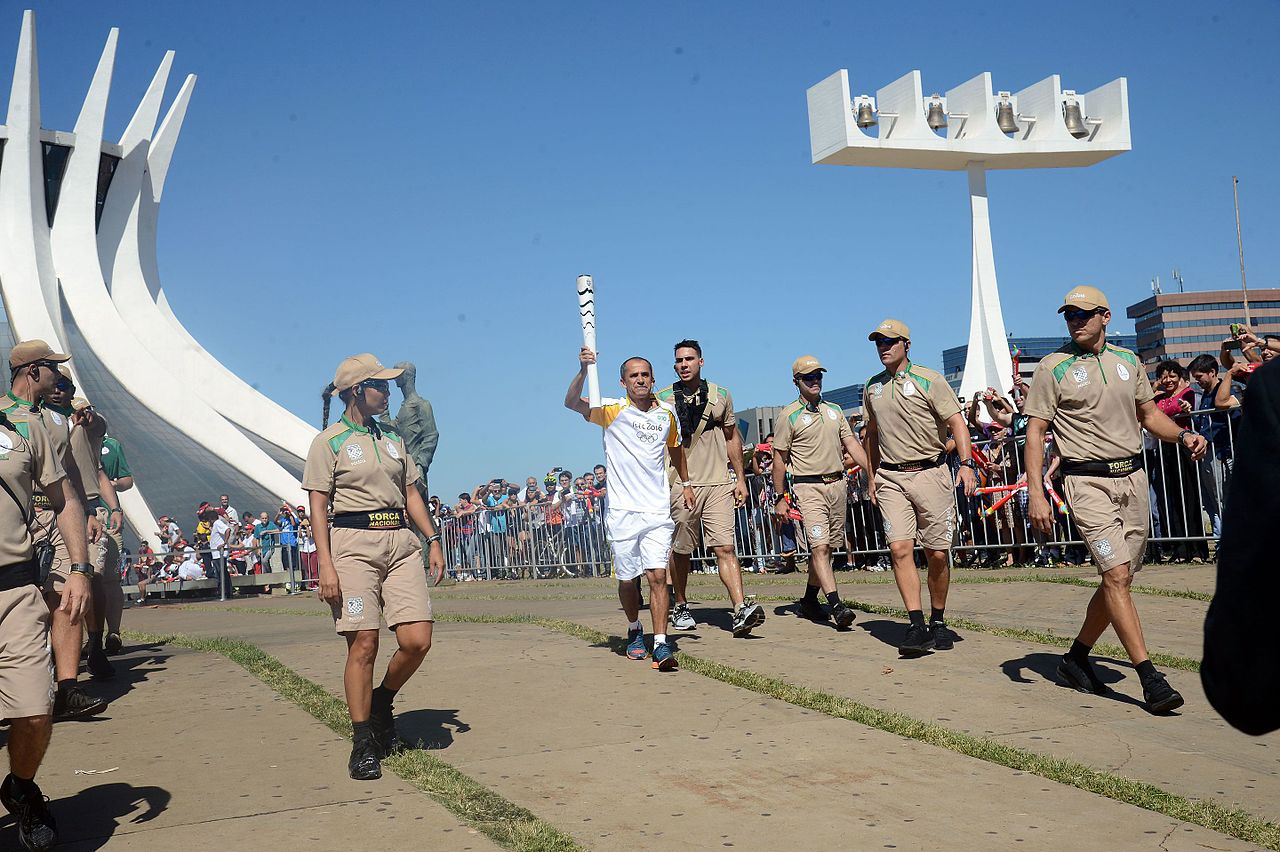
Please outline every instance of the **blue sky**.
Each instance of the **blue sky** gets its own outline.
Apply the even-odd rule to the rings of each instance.
[[[1055,300],[1075,282],[1095,282],[1119,308],[1150,295],[1149,280],[1178,266],[1191,290],[1239,286],[1230,175],[1240,175],[1246,258],[1252,287],[1279,286],[1274,151],[1280,7],[1273,3],[1072,4],[1049,16],[1038,4],[668,3],[36,3],[45,126],[70,130],[110,25],[122,28],[107,134],[119,135],[166,49],[177,51],[169,99],[188,72],[200,76],[168,182],[160,227],[161,273],[172,304],[189,329],[234,371],[309,421],[319,422],[319,391],[342,356],[362,350],[419,363],[421,391],[435,404],[442,436],[431,490],[449,496],[498,474],[516,480],[558,465],[583,470],[602,456],[597,431],[560,406],[580,341],[573,283],[580,271],[596,276],[605,385],[615,363],[634,353],[652,357],[663,382],[670,378],[670,344],[688,335],[703,341],[707,376],[733,389],[738,407],[787,402],[791,359],[810,351],[829,365],[831,386],[863,380],[877,365],[866,331],[887,314],[911,324],[917,361],[939,367],[941,350],[967,340],[970,275],[968,209],[964,174],[815,166],[809,160],[805,88],[848,67],[854,89],[868,92],[917,67],[927,89],[944,90],[989,69],[998,88],[1017,90],[1054,72],[1078,91],[1128,76],[1134,151],[1087,169],[991,173],[988,180],[998,273],[1008,329],[1016,335],[1055,334]],[[5,4],[2,32],[16,46],[22,4]]]

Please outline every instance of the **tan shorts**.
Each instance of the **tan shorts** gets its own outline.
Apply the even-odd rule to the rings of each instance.
[[[835,549],[844,547],[845,523],[847,500],[847,487],[844,479],[840,478],[831,483],[795,483],[793,488],[810,548],[816,545],[826,544]]]
[[[56,513],[51,509],[37,509],[29,528],[35,541],[49,540],[54,547],[54,556],[50,571],[44,586],[44,594],[60,595],[71,567],[71,560],[61,533],[56,523]]]
[[[1090,549],[1100,574],[1127,562],[1131,573],[1140,570],[1148,535],[1150,505],[1147,474],[1143,469],[1122,478],[1069,475],[1064,480],[1064,497],[1082,537]]]
[[[47,715],[52,711],[53,687],[48,639],[49,609],[37,587],[30,585],[0,592],[0,718],[15,719]]]
[[[693,510],[686,509],[683,498],[683,488],[674,484],[671,493],[671,516],[676,526],[672,549],[676,553],[690,555],[697,545],[700,522],[703,543],[706,547],[729,546],[734,545],[734,500],[732,484],[694,486],[695,505]]]
[[[933,468],[919,471],[892,471],[881,468],[876,471],[875,491],[887,542],[915,540],[924,548],[938,551],[949,550],[952,546],[956,525],[956,502],[953,479],[949,467],[944,464]]]
[[[340,633],[379,629],[381,617],[393,629],[400,624],[434,620],[421,544],[416,534],[409,529],[376,531],[333,528],[330,532],[331,551],[342,594],[342,602],[332,607],[336,631]]]
[[[123,543],[121,532],[122,527],[111,533],[107,529],[110,518],[110,511],[100,506],[96,511],[96,515],[103,529],[103,533],[97,545],[90,545],[90,555],[94,564],[96,573],[103,577],[105,582],[120,584],[120,560]]]

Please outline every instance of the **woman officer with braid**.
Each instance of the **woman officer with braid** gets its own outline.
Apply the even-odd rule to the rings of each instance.
[[[402,371],[386,368],[368,353],[345,358],[324,394],[324,422],[308,453],[302,487],[308,491],[319,570],[319,597],[332,607],[336,630],[347,639],[348,651],[344,675],[345,693],[354,731],[349,773],[354,780],[372,780],[381,777],[381,760],[397,746],[392,709],[393,697],[420,665],[431,645],[433,616],[419,539],[408,526],[408,520],[424,533],[429,546],[427,560],[434,583],[439,583],[445,566],[439,537],[415,484],[420,474],[399,436],[373,419],[388,409],[389,381]],[[395,632],[398,645],[380,686],[372,688],[381,619]],[[336,393],[346,408],[338,423],[328,426],[331,397]],[[319,521],[332,513],[331,527]]]

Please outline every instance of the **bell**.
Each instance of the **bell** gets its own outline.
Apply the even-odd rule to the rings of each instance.
[[[946,114],[944,112],[943,107],[938,94],[934,94],[927,111],[927,124],[930,129],[935,131],[943,129],[947,126]]]
[[[1005,100],[998,103],[996,116],[998,128],[1004,133],[1009,134],[1017,133],[1020,128],[1016,122],[1013,110],[1012,105],[1009,101]]]
[[[875,126],[877,122],[874,116],[872,108],[869,102],[863,101],[857,106],[856,121],[857,127],[864,129]]]
[[[1063,110],[1067,130],[1074,138],[1082,139],[1090,136],[1090,131],[1084,122],[1078,101],[1072,101],[1064,104]]]

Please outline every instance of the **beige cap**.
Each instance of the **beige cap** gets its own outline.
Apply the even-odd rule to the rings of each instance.
[[[65,363],[59,365],[58,370],[63,377],[72,382],[73,386],[74,386],[75,381],[69,367]]]
[[[1088,310],[1103,308],[1109,310],[1109,302],[1101,290],[1091,286],[1083,285],[1072,288],[1063,298],[1063,305],[1057,310],[1060,314],[1070,307]]]
[[[86,399],[82,397],[75,397],[72,401],[71,406],[73,410],[78,411],[91,406],[91,403]]]
[[[336,391],[340,391],[348,389],[361,382],[371,379],[393,379],[399,376],[404,370],[397,368],[385,368],[373,354],[363,353],[345,358],[336,371],[333,382]]]
[[[17,343],[11,351],[9,361],[11,369],[17,369],[41,361],[64,362],[70,360],[71,356],[54,352],[44,340],[38,339],[34,339]]]
[[[826,370],[817,358],[811,355],[804,355],[794,361],[792,367],[792,372],[793,376],[804,375],[817,371],[822,372],[826,372]]]
[[[910,332],[908,326],[900,321],[892,318],[887,318],[878,325],[868,336],[868,340],[873,341],[878,337],[893,338],[900,338],[906,340],[910,340]]]

